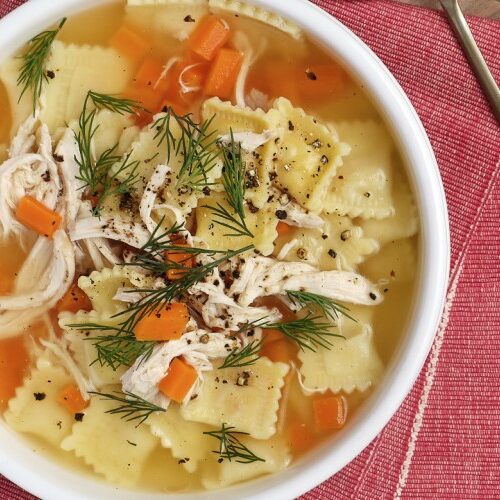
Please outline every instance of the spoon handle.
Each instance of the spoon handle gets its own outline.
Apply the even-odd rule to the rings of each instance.
[[[475,41],[468,25],[464,17],[457,0],[439,0],[446,13],[455,34],[489,102],[496,119],[500,124],[500,91]]]

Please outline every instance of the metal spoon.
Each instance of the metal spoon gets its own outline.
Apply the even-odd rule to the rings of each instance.
[[[454,32],[489,102],[496,119],[500,124],[500,91],[475,41],[468,25],[459,6],[458,0],[439,0],[446,14]]]

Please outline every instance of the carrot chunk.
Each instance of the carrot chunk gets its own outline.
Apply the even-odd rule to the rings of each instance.
[[[24,340],[24,336],[19,336],[0,341],[0,410],[4,410],[8,402],[15,394],[16,388],[22,385],[24,377],[27,373],[30,361]]]
[[[261,348],[260,353],[261,355],[266,357],[272,361],[275,362],[289,363],[293,357],[293,353],[289,341],[285,340],[277,340],[277,341],[266,343],[264,342]]]
[[[204,93],[209,96],[217,96],[223,99],[229,99],[233,92],[235,84],[243,59],[243,53],[230,49],[221,49],[218,53],[212,65],[204,86]]]
[[[297,421],[290,424],[288,430],[288,439],[291,447],[293,451],[298,452],[302,452],[308,449],[313,445],[314,441],[314,437],[309,427],[305,422]]]
[[[187,307],[184,303],[172,303],[165,306],[161,311],[157,311],[141,319],[137,324],[134,330],[136,338],[143,341],[164,341],[177,339],[181,337],[189,320],[189,315]]]
[[[318,431],[328,431],[341,429],[345,424],[347,416],[347,401],[343,396],[333,395],[328,395],[326,396],[321,396],[313,399],[313,412],[315,424]]]
[[[31,196],[27,195],[22,198],[19,203],[16,210],[16,217],[22,224],[29,228],[46,237],[51,238],[56,230],[60,227],[62,220],[61,216],[53,210],[51,210]]]
[[[228,41],[230,33],[229,27],[225,21],[213,15],[210,15],[203,19],[191,35],[188,41],[188,46],[192,52],[204,60],[209,61],[213,59],[217,51]]]
[[[122,25],[113,35],[110,40],[110,45],[133,62],[137,64],[142,60],[150,49],[151,45],[149,41],[145,39],[135,31],[126,25]]]
[[[167,264],[177,264],[182,266],[185,268],[190,268],[194,267],[195,263],[194,258],[192,254],[186,252],[176,251],[165,251],[165,260]],[[182,278],[187,271],[186,269],[179,269],[173,268],[167,270],[166,275],[169,280],[176,280]],[[177,246],[184,247],[190,247],[186,244],[176,244]]]
[[[135,100],[141,104],[145,108],[152,113],[156,113],[159,109],[159,105],[162,98],[162,94],[156,90],[151,87],[146,86],[144,87],[130,87],[124,91],[124,97]]]
[[[59,301],[56,306],[57,312],[67,311],[70,312],[75,313],[81,310],[86,311],[92,310],[92,304],[88,296],[80,289],[75,282],[69,289],[66,293]]]
[[[148,57],[143,61],[136,74],[134,81],[136,86],[140,88],[148,87],[162,94],[166,93],[168,86],[167,78],[160,78],[164,69],[162,63],[157,59],[153,57]]]
[[[177,403],[181,403],[197,379],[197,373],[195,369],[180,358],[175,358],[171,363],[166,376],[161,381],[159,385],[159,390],[166,396]]]
[[[348,85],[348,78],[345,72],[339,66],[331,64],[320,64],[299,68],[298,75],[298,79],[300,92],[304,99],[313,100],[322,100],[335,97]]]
[[[59,404],[68,410],[71,414],[81,413],[88,405],[88,401],[85,401],[78,387],[74,384],[70,384],[59,392],[57,400]]]
[[[280,236],[284,236],[289,234],[294,230],[293,226],[291,226],[281,221],[279,221],[276,228],[279,237]]]

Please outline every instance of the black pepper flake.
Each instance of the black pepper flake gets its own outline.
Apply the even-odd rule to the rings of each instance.
[[[288,129],[289,131],[293,131],[295,128],[292,122],[289,119],[288,124]]]
[[[285,220],[287,217],[287,212],[284,210],[276,210],[275,214],[278,219],[281,220]]]
[[[345,230],[341,233],[340,237],[342,241],[347,241],[351,236],[351,231],[349,230]]]
[[[377,299],[377,297],[375,293],[371,292],[369,294],[370,299],[375,300]]]
[[[317,79],[317,77],[315,73],[308,69],[307,68],[306,73],[307,78],[313,81],[316,81]]]
[[[55,78],[55,74],[54,71],[50,70],[49,69],[46,73],[47,77],[51,79],[54,79]]]
[[[275,172],[270,172],[269,174],[269,178],[272,182],[275,178],[276,180],[277,174],[276,172]]]
[[[51,178],[50,172],[47,169],[41,176],[42,180],[46,182],[50,182]]]
[[[53,157],[57,162],[61,162],[64,161],[64,157],[62,155],[54,154],[53,153]]]
[[[298,248],[296,252],[298,258],[302,260],[307,260],[307,251],[306,249],[301,247],[302,248]]]
[[[323,165],[324,165],[328,164],[329,160],[327,156],[326,155],[322,155],[321,159],[320,160]]]
[[[75,421],[80,422],[82,422],[84,417],[84,413],[75,413],[74,416]]]
[[[205,186],[202,191],[205,196],[209,196],[211,192],[210,188],[207,186]]]
[[[324,234],[323,233],[321,237],[324,241],[325,240],[328,238],[328,235]]]
[[[365,197],[369,198],[371,195],[371,193],[369,192],[365,192],[364,195]]]
[[[247,205],[250,212],[254,214],[258,212],[259,210],[259,208],[254,205],[251,201],[247,201]]]
[[[240,276],[240,272],[238,270],[234,270],[232,273],[232,275],[234,279],[238,279]]]
[[[223,458],[219,458],[218,461],[218,463],[222,463],[223,462]]]
[[[184,22],[188,22],[192,23],[197,21],[190,15],[188,15],[184,17]]]
[[[36,401],[41,401],[45,399],[46,398],[46,394],[41,392],[36,392],[33,394]]]
[[[133,212],[137,208],[137,204],[135,200],[129,192],[121,193],[119,206],[121,210],[127,210]]]
[[[385,288],[383,289],[384,293],[386,293],[390,290],[387,288]]]
[[[331,258],[336,258],[337,256],[337,254],[335,250],[331,249],[329,249],[328,252],[329,256],[333,257]]]

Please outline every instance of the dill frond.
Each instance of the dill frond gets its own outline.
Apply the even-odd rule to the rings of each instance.
[[[252,463],[258,461],[265,462],[264,458],[259,457],[241,442],[238,437],[249,435],[249,433],[233,430],[236,428],[223,423],[220,430],[203,432],[204,434],[213,437],[219,441],[219,449],[211,451],[219,456],[221,460],[226,459],[240,463]]]
[[[98,396],[99,396],[103,399],[117,402],[120,405],[105,412],[107,413],[117,415],[127,421],[132,421],[139,420],[137,427],[141,425],[148,418],[154,413],[159,412],[165,412],[165,409],[146,400],[132,393],[128,392],[115,391],[114,393],[107,393],[91,392],[89,393]]]
[[[154,122],[153,126],[157,131],[154,138],[160,147],[165,142],[167,153],[167,163],[174,154],[180,158],[182,162],[177,176],[176,189],[188,188],[195,190],[200,190],[211,185],[207,176],[216,165],[219,152],[216,146],[216,131],[208,132],[213,118],[200,124],[196,123],[190,114],[184,115],[178,115],[169,107],[164,114]],[[180,136],[176,138],[172,129],[174,123],[180,130]]]
[[[286,293],[291,302],[300,307],[305,307],[308,305],[312,305],[317,307],[322,311],[324,315],[332,320],[338,319],[340,314],[356,322],[358,321],[348,313],[349,309],[345,306],[329,298],[313,293],[302,291],[296,291],[286,290]]]
[[[94,123],[98,109],[107,109],[120,114],[127,113],[133,113],[143,108],[135,101],[89,91],[85,99],[83,109],[79,119],[79,128],[75,135],[78,148],[78,156],[74,156],[80,171],[76,177],[84,183],[83,188],[88,190],[91,195],[99,195],[99,200],[93,211],[94,215],[99,215],[100,211],[105,200],[110,196],[130,192],[139,179],[138,169],[140,162],[130,160],[131,152],[123,158],[116,154],[117,144],[105,150],[98,158],[94,158],[92,145],[94,137],[99,127]],[[111,173],[111,166],[118,164],[113,173]],[[119,177],[124,177],[120,182]],[[89,109],[92,104],[94,108]]]
[[[222,181],[226,195],[226,200],[233,213],[217,202],[217,206],[206,205],[204,206],[212,211],[214,217],[213,221],[218,224],[230,230],[225,236],[246,236],[252,238],[254,236],[246,224],[245,220],[244,197],[246,188],[245,183],[245,165],[242,158],[241,149],[241,145],[234,141],[233,133],[231,129],[230,134],[230,141],[228,145],[221,145],[223,160]]]
[[[63,18],[56,29],[44,31],[32,38],[28,43],[28,49],[21,57],[23,61],[17,81],[17,85],[22,87],[18,103],[28,90],[32,92],[33,114],[41,95],[44,83],[49,81],[45,66],[51,50],[52,44],[65,23],[67,18]]]
[[[319,322],[320,316],[313,316],[310,312],[303,318],[284,322],[266,323],[262,328],[277,329],[297,344],[303,350],[307,349],[314,352],[320,347],[330,349],[332,345],[329,339],[330,337],[346,338],[341,335],[331,332],[332,324],[324,322]]]
[[[220,369],[234,367],[243,367],[253,365],[260,357],[259,352],[261,348],[262,344],[262,340],[254,340],[248,344],[244,347],[240,349],[235,349],[228,354],[223,363],[219,368]]]
[[[121,366],[131,366],[140,356],[145,362],[152,354],[153,350],[157,343],[152,341],[141,341],[137,340],[133,331],[125,330],[120,326],[113,326],[94,323],[80,323],[67,325],[70,327],[82,331],[98,331],[104,333],[93,337],[87,337],[83,339],[92,342],[96,349],[97,357],[91,364],[99,363],[102,366],[108,366],[114,370]]]

